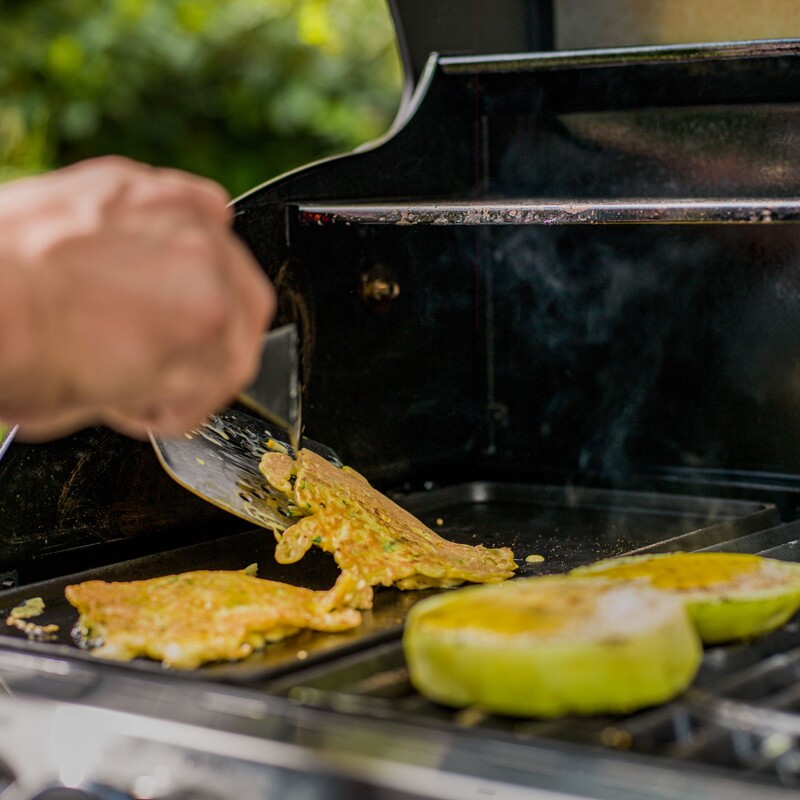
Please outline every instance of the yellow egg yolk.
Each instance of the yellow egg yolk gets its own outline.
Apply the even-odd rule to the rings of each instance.
[[[728,583],[758,570],[763,559],[755,555],[731,553],[678,553],[668,557],[647,559],[627,563],[611,564],[602,569],[592,570],[591,574],[610,579],[632,580],[638,578],[646,578],[652,586],[661,589],[686,590],[701,589]]]
[[[503,591],[489,592],[485,591],[462,595],[454,595],[451,601],[432,609],[420,618],[420,624],[443,630],[458,629],[481,629],[492,633],[513,635],[526,632],[539,635],[550,635],[572,627],[596,611],[598,598],[608,590],[607,586],[592,585],[588,581],[585,586],[567,585],[504,587]]]

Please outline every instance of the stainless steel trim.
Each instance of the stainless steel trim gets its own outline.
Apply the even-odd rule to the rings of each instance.
[[[800,221],[800,198],[752,198],[748,199],[706,198],[656,199],[633,198],[629,199],[537,199],[486,201],[461,201],[370,204],[325,204],[303,205],[298,208],[298,220],[304,224],[325,225],[329,224],[442,225],[620,224],[640,223],[673,224],[679,223],[744,224]]]
[[[601,66],[605,67],[635,65],[648,63],[667,64],[747,58],[796,56],[800,54],[800,39],[764,39],[757,40],[695,44],[650,45],[534,53],[509,53],[473,56],[442,56],[439,61],[444,72],[468,74],[494,72],[527,71],[595,67]]]

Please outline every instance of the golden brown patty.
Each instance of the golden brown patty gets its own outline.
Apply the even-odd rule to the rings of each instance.
[[[343,572],[343,577],[352,576],[358,578],[357,589],[349,600],[357,608],[370,608],[372,601],[371,585],[396,585],[403,590],[454,586],[466,581],[478,583],[495,583],[511,578],[516,567],[512,551],[508,548],[493,549],[450,542],[442,538],[406,511],[369,485],[363,477],[348,468],[340,469],[309,450],[302,449],[294,462],[287,454],[267,453],[262,458],[261,471],[275,488],[292,496],[300,511],[308,515],[280,534],[275,558],[281,563],[296,563],[313,544],[332,554]]]
[[[361,615],[352,609],[341,609],[343,595],[350,590],[343,582],[326,593],[257,578],[240,571],[197,571],[146,580],[127,582],[90,581],[66,587],[66,598],[81,614],[79,623],[91,642],[97,641],[100,645],[93,654],[109,659],[128,660],[140,655],[163,661],[165,666],[190,669],[209,661],[243,659],[268,642],[278,641],[304,628],[335,633],[360,625]]]

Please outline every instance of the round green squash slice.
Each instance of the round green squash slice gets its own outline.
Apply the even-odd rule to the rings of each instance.
[[[594,577],[615,581],[640,581],[684,599],[691,617],[703,642],[713,644],[756,637],[780,627],[800,608],[800,564],[775,560],[749,554],[716,552],[683,553],[679,552],[608,559],[569,572],[572,577]]]
[[[666,701],[682,691],[693,679],[702,657],[702,647],[682,601],[643,585],[555,577],[517,579],[503,584],[456,590],[426,599],[410,609],[402,642],[412,684],[429,699],[454,707],[476,706],[490,712],[519,716],[555,717],[571,714],[624,713]]]

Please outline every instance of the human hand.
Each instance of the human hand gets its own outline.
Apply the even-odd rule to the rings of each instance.
[[[255,377],[262,336],[275,312],[275,291],[250,253],[232,232],[227,194],[216,183],[174,170],[158,169],[114,156],[88,161],[45,175],[0,186],[0,419],[20,424],[20,435],[35,439],[50,438],[101,422],[131,436],[144,437],[148,428],[161,435],[180,435],[226,404]]]

